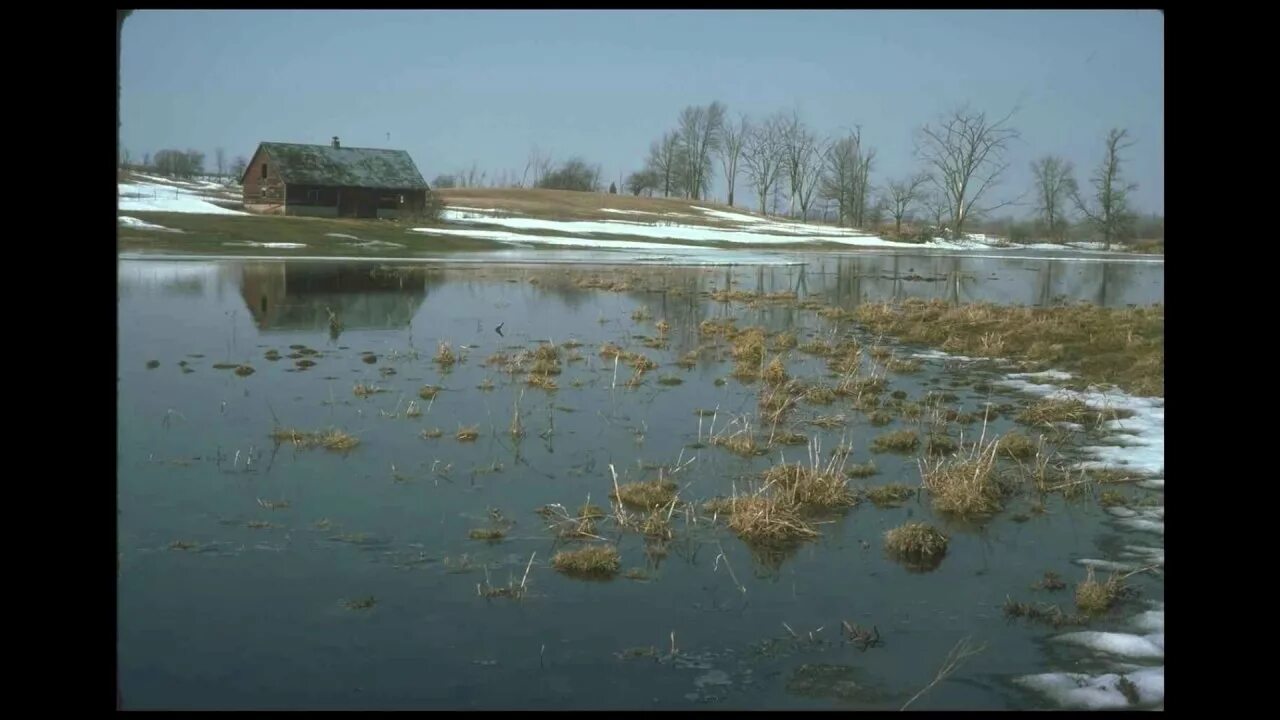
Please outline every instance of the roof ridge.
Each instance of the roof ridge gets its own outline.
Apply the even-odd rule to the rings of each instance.
[[[369,150],[393,152],[408,152],[401,148],[377,148],[371,147],[341,146],[337,148],[333,148],[331,144],[317,143],[302,143],[271,141],[262,141],[261,144],[268,145],[289,145],[303,147],[310,147],[345,150]]]

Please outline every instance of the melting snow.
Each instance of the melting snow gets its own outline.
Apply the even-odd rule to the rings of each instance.
[[[120,224],[137,229],[179,233],[185,232],[179,229],[170,228],[146,222],[137,218],[126,216],[120,216],[118,219]]]
[[[152,183],[118,183],[119,209],[123,211],[136,211],[169,212],[202,214],[247,215],[248,213],[224,208],[209,202],[200,195],[172,185],[164,185]]]

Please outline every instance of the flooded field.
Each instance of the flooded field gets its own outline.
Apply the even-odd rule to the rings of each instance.
[[[1112,391],[1062,395],[1052,372],[1028,376],[1011,360],[960,357],[878,336],[856,318],[864,304],[918,298],[948,305],[984,302],[1038,306],[1081,301],[1112,309],[1163,303],[1163,264],[1138,259],[872,254],[777,256],[738,266],[123,260],[119,264],[118,475],[118,646],[120,691],[127,708],[977,709],[1163,706],[1163,400]]]

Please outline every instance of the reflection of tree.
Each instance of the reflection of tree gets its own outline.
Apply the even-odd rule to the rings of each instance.
[[[433,285],[443,281],[423,268],[388,268],[366,264],[265,262],[243,264],[240,275],[240,293],[260,330],[330,330],[330,310],[335,314],[344,329],[405,327],[426,298],[429,274]]]

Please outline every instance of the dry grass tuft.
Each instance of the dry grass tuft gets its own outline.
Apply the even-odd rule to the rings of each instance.
[[[871,449],[875,452],[913,452],[919,445],[919,436],[912,430],[900,430],[886,433],[875,438],[872,443]]]
[[[885,506],[897,505],[915,496],[916,489],[900,483],[893,483],[886,485],[874,487],[866,491],[866,497],[876,505]]]
[[[674,501],[677,493],[677,485],[673,482],[660,479],[641,481],[622,484],[618,486],[616,492],[610,496],[626,505],[648,510],[660,507],[666,507]]]
[[[967,453],[961,453],[931,462],[921,459],[919,463],[925,487],[930,493],[934,506],[937,510],[965,516],[991,514],[1001,509],[1002,491],[994,471],[998,446],[996,440],[986,441],[978,440]]]
[[[1126,590],[1123,582],[1119,576],[1114,574],[1104,582],[1096,581],[1093,568],[1089,567],[1084,581],[1077,585],[1075,593],[1075,604],[1080,610],[1093,614],[1103,613],[1110,609],[1114,602],[1125,594]]]
[[[465,442],[475,441],[479,435],[479,425],[474,425],[472,426],[464,426],[460,427],[455,436],[458,441]]]
[[[446,341],[439,342],[437,351],[433,359],[434,362],[440,365],[444,368],[452,367],[457,361],[457,357],[452,348],[450,343]]]
[[[276,427],[269,436],[277,443],[289,442],[296,447],[307,449],[321,447],[333,451],[345,452],[354,448],[361,442],[358,438],[342,430],[333,428],[326,430],[314,432],[309,432],[288,428]]]
[[[574,550],[559,551],[552,559],[552,565],[554,569],[569,576],[604,579],[611,578],[620,571],[620,554],[613,545],[592,545]]]
[[[928,563],[940,559],[946,552],[948,540],[940,531],[930,525],[919,522],[910,522],[886,532],[884,536],[885,547],[892,556],[914,563]]]
[[[1036,456],[1039,446],[1027,436],[1016,432],[1009,432],[998,441],[999,454],[1018,460],[1025,460]]]

